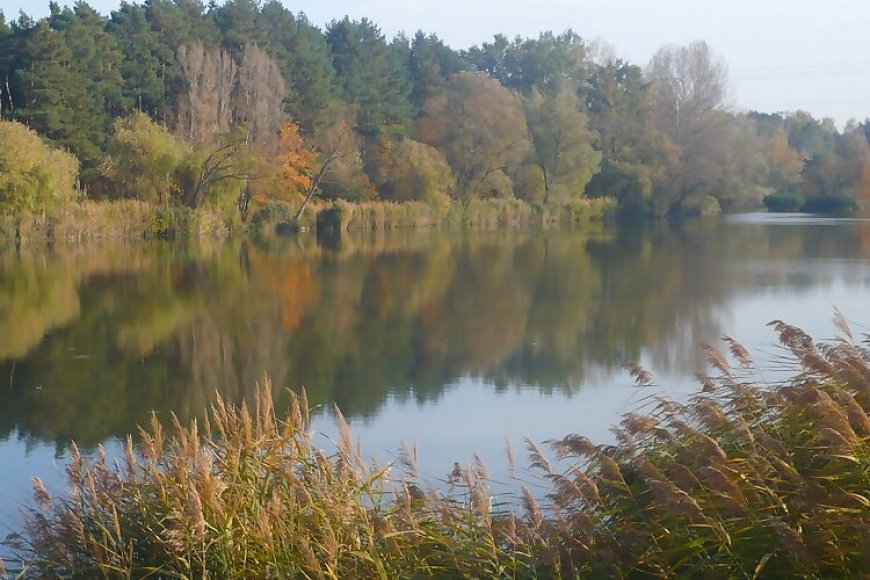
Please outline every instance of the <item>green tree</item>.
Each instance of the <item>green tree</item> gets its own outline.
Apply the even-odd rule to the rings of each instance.
[[[123,109],[121,87],[120,63],[122,56],[115,39],[105,32],[105,20],[87,4],[79,2],[73,11],[52,6],[52,15],[38,24],[30,34],[27,43],[29,62],[27,68],[20,72],[26,91],[25,103],[18,116],[40,133],[76,154],[83,163],[84,177],[88,182],[93,176],[114,117]]]
[[[146,113],[137,112],[126,118],[119,118],[114,125],[114,133],[109,143],[107,154],[101,166],[102,174],[107,178],[114,193],[119,197],[130,197],[162,205],[168,205],[178,193],[177,171],[189,153],[189,148],[164,127],[154,123]]]
[[[800,152],[805,159],[818,155],[825,155],[833,152],[835,145],[837,131],[833,120],[828,118],[821,120],[814,119],[810,114],[804,111],[797,111],[786,119],[785,123],[788,134],[788,140],[789,146]]]
[[[413,83],[411,98],[416,109],[420,108],[429,96],[439,93],[447,83],[451,75],[468,69],[470,65],[457,53],[450,48],[434,34],[427,35],[419,30],[414,36],[411,42],[411,51],[409,65]]]
[[[368,20],[352,21],[346,17],[340,21],[334,21],[327,27],[326,36],[333,58],[340,95],[355,111],[355,130],[366,138],[374,137],[384,128],[396,133],[402,133],[409,126],[412,117],[410,76],[403,60],[407,52],[403,43],[388,44],[379,28]]]
[[[162,44],[173,50],[184,44],[201,43],[208,47],[214,47],[220,43],[220,31],[213,18],[207,13],[206,8],[200,0],[145,0],[144,4],[148,20],[153,30],[160,36]]]
[[[161,42],[160,35],[152,29],[145,6],[125,3],[112,13],[106,28],[120,46],[123,57],[121,62],[122,90],[125,108],[131,108],[148,113],[153,118],[162,119],[164,123],[173,117],[168,84],[175,58],[173,50]]]
[[[287,85],[286,108],[291,117],[305,130],[310,133],[320,126],[332,121],[332,107],[335,97],[335,72],[329,47],[323,34],[302,15],[295,16],[277,0],[271,0],[262,7],[262,17],[269,42],[264,48],[274,57],[282,71],[282,75]]]
[[[556,36],[550,31],[541,33],[537,39],[517,37],[510,43],[504,35],[496,35],[492,43],[485,43],[480,47],[474,47],[464,54],[477,70],[491,74],[505,86],[530,96],[533,88],[552,96],[561,91],[566,84],[575,90],[580,89],[588,73],[589,63],[589,48],[579,35],[570,30]]]
[[[2,10],[0,10],[0,119],[11,109],[10,76],[13,69],[12,62],[14,39],[12,28],[7,24],[5,16]]]
[[[524,111],[520,99],[494,79],[480,73],[464,72],[453,75],[441,94],[430,97],[424,105],[418,124],[418,139],[441,150],[449,161],[457,181],[453,196],[466,201],[483,193],[485,180],[492,174],[520,163],[528,152],[530,144]]]
[[[535,90],[525,101],[526,116],[533,147],[530,151],[529,162],[541,171],[544,188],[543,202],[548,202],[551,196],[572,197],[582,196],[588,183],[597,169],[602,155],[593,149],[594,132],[589,129],[586,115],[580,110],[581,102],[573,89],[565,87],[553,97],[547,97]]]
[[[395,153],[391,181],[391,199],[398,201],[418,200],[426,203],[435,208],[444,208],[449,204],[450,196],[455,181],[449,165],[443,154],[433,147],[406,138],[398,147]]]
[[[33,131],[19,123],[10,121],[0,121],[0,142],[4,143],[0,150],[0,211],[8,213],[25,212],[44,212],[75,200],[76,194],[74,187],[78,171],[78,162],[71,154],[50,147]]]
[[[260,3],[255,0],[229,0],[213,10],[212,15],[220,31],[223,47],[236,56],[242,53],[248,44],[266,44],[267,34],[265,24],[260,12]]]
[[[94,114],[89,120],[93,134],[92,141],[100,146],[104,144],[114,118],[125,110],[122,94],[122,84],[121,65],[123,54],[116,39],[106,31],[106,19],[85,2],[79,1],[74,8],[75,17],[66,30],[64,35],[66,43],[72,50],[75,66],[75,73],[84,77],[88,94],[94,105]]]
[[[654,127],[650,116],[655,102],[649,84],[643,80],[640,68],[616,59],[599,66],[590,74],[584,91],[590,124],[597,134],[597,148],[602,154],[601,166],[588,185],[587,194],[596,197],[610,196],[616,198],[625,212],[644,214],[650,212],[654,192],[667,188],[667,168],[677,163],[678,151],[672,141]]]
[[[90,110],[85,79],[74,73],[73,53],[66,43],[62,33],[52,30],[47,20],[39,22],[29,35],[27,46],[29,58],[28,68],[17,71],[27,89],[26,98],[17,116],[41,134],[63,146],[71,148],[76,144],[86,140],[81,135],[83,128],[76,121]],[[89,148],[89,152],[93,157],[97,153]]]
[[[862,200],[870,197],[870,148],[861,129],[850,125],[844,133],[835,135],[833,151],[821,151],[805,161],[802,173],[803,192],[808,196],[844,196]]]

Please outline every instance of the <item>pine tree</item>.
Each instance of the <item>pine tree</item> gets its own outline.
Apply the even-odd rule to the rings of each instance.
[[[146,112],[153,118],[166,120],[173,117],[167,93],[167,77],[174,64],[174,53],[168,46],[161,44],[159,35],[150,27],[145,6],[123,3],[120,8],[112,13],[107,29],[119,45],[123,55],[121,67],[123,101],[125,108]]]
[[[262,15],[267,31],[268,44],[264,47],[276,60],[287,85],[287,95],[285,100],[287,111],[303,130],[310,133],[334,120],[330,118],[330,109],[335,99],[335,73],[332,63],[332,57],[324,35],[302,15],[296,17],[277,0],[272,0],[263,6]]]
[[[385,126],[396,132],[403,132],[409,125],[412,114],[410,97],[411,84],[407,69],[402,66],[401,47],[389,45],[377,26],[366,19],[352,21],[346,17],[340,21],[333,21],[327,29],[326,38],[332,52],[341,94],[345,101],[357,109],[355,130],[366,138],[375,137]]]

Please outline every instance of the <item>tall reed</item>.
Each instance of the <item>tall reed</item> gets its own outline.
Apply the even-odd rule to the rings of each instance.
[[[253,406],[235,407],[219,400],[202,428],[196,422],[186,427],[173,420],[170,435],[157,420],[139,434],[138,446],[129,439],[121,466],[111,466],[102,451],[94,462],[85,461],[74,446],[66,472],[69,490],[63,498],[53,498],[38,479],[34,484],[35,501],[27,525],[29,568],[35,576],[89,577],[98,576],[125,577],[150,575],[191,578],[313,577],[318,578],[392,578],[447,573],[497,575],[509,568],[523,569],[523,554],[513,554],[503,526],[488,514],[481,476],[474,470],[462,471],[455,483],[465,499],[448,498],[434,491],[425,491],[413,479],[390,480],[390,468],[367,464],[354,446],[346,423],[337,412],[341,435],[337,451],[329,456],[312,445],[305,396],[293,397],[289,413],[279,419],[274,409],[268,380],[258,390]]]

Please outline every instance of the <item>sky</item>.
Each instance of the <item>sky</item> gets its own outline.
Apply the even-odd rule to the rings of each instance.
[[[304,12],[312,23],[322,27],[343,15],[373,20],[388,37],[402,31],[411,34],[419,29],[436,34],[455,49],[462,49],[491,39],[494,34],[534,36],[547,29],[558,33],[570,28],[588,40],[599,40],[613,47],[616,56],[643,66],[661,46],[705,40],[728,65],[730,85],[729,103],[734,109],[770,112],[806,110],[818,118],[831,117],[842,127],[850,119],[864,120],[870,116],[870,54],[866,42],[870,28],[870,2],[864,0],[594,0],[281,0],[293,13]],[[0,0],[0,6],[9,20],[22,9],[36,18],[48,13],[48,0]],[[120,0],[90,0],[90,4],[105,14],[118,6]]]

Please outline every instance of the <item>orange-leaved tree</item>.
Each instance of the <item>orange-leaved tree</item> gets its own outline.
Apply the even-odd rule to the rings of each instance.
[[[310,190],[318,159],[318,153],[306,143],[296,124],[288,122],[280,132],[280,145],[279,154],[280,170],[277,197],[285,199],[294,198],[298,195],[305,196]]]

